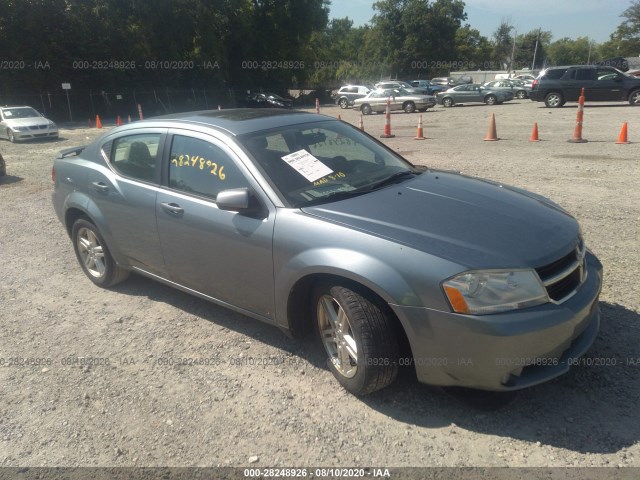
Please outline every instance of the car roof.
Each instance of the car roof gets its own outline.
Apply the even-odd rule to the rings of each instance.
[[[187,112],[153,117],[131,125],[151,127],[158,126],[166,127],[168,122],[176,125],[187,124],[212,127],[229,133],[236,136],[272,128],[284,127],[292,125],[322,121],[337,121],[335,118],[323,115],[301,111],[264,108],[256,109],[246,108],[239,109],[213,110]]]

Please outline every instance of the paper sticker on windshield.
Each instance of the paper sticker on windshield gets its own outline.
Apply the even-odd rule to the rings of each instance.
[[[282,157],[282,159],[286,162],[299,173],[305,177],[309,182],[313,182],[329,174],[333,173],[333,171],[319,160],[304,149],[298,151]]]

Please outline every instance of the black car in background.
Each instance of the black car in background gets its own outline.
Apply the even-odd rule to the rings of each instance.
[[[245,101],[245,107],[250,108],[292,108],[294,102],[290,99],[287,99],[274,93],[255,93],[248,95]]]
[[[555,108],[563,106],[567,101],[572,102],[578,101],[582,88],[585,88],[585,98],[586,102],[597,101],[628,101],[631,105],[640,106],[640,79],[622,72],[614,67],[594,65],[579,65],[575,66],[551,67],[543,70],[533,83],[530,98],[534,101],[543,101],[548,108]]]

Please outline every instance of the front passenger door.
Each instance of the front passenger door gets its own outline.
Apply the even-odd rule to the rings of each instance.
[[[264,196],[258,199],[266,209],[261,215],[221,210],[216,205],[216,195],[223,190],[238,188],[249,188],[259,196],[263,194],[234,151],[220,140],[207,135],[175,130],[170,140],[169,161],[163,170],[165,188],[158,192],[156,208],[159,234],[166,266],[172,280],[183,286],[213,298],[220,303],[237,307],[264,320],[274,321],[274,290],[272,248],[275,210]]]

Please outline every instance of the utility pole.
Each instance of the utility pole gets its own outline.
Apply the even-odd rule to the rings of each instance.
[[[541,28],[539,28],[538,33],[536,39],[532,64],[531,68],[532,72],[533,72],[535,68],[535,64],[539,42],[540,37],[541,33]]]
[[[517,32],[514,28],[514,39],[511,57],[510,67],[510,71],[516,70],[513,68],[514,64],[515,56],[515,52],[517,36]]]

